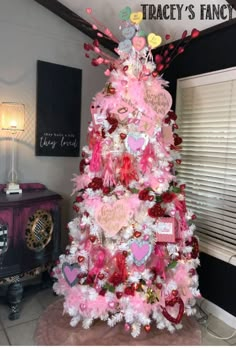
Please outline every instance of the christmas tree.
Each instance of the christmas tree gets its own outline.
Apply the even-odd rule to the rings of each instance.
[[[116,50],[120,59],[114,59],[101,50],[97,39],[91,44],[85,44],[86,56],[90,56],[91,52],[97,55],[91,60],[94,66],[103,64],[107,66],[105,73],[108,77],[108,81],[103,90],[96,95],[91,104],[92,120],[88,129],[88,145],[83,147],[80,174],[73,177],[75,198],[74,209],[77,215],[68,225],[70,243],[54,268],[53,275],[56,279],[54,290],[57,294],[64,295],[64,311],[72,317],[70,325],[75,326],[81,321],[84,328],[89,328],[95,319],[105,320],[110,327],[120,322],[124,322],[124,329],[131,332],[133,337],[138,336],[142,327],[148,332],[151,328],[151,323],[155,322],[157,329],[167,329],[171,332],[182,327],[181,321],[184,314],[191,315],[196,312],[193,307],[199,295],[196,268],[199,263],[197,238],[193,235],[195,227],[193,223],[195,216],[185,205],[185,185],[177,180],[175,167],[181,164],[180,154],[182,139],[177,134],[177,116],[171,109],[172,99],[166,88],[168,84],[161,76],[175,56],[183,52],[187,31],[183,33],[181,42],[176,45],[170,43],[162,52],[153,57],[152,50],[161,44],[161,37],[153,33],[146,35],[140,28],[142,12],[134,13],[127,7],[120,12],[120,18],[124,24],[122,31],[125,40],[119,42],[109,29],[99,31],[98,37],[104,35],[119,44]],[[198,31],[194,29],[189,39],[198,37]],[[87,8],[87,13],[91,15],[92,10]]]

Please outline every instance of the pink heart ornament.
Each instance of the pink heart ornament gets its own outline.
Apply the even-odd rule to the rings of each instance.
[[[64,262],[62,266],[62,272],[67,283],[72,287],[78,283],[78,275],[80,272],[80,268],[78,264],[72,264],[72,265],[67,262]]]
[[[106,237],[110,238],[114,236],[119,232],[121,228],[128,225],[129,218],[131,217],[131,210],[127,200],[121,199],[112,204],[105,203],[97,207],[95,214],[95,220],[98,225],[104,230]]]
[[[129,245],[133,255],[133,260],[136,265],[139,266],[143,265],[148,259],[150,256],[152,252],[152,245],[148,243],[149,242],[143,240],[141,241],[134,241],[132,240],[130,244],[131,245]]]
[[[138,51],[140,51],[145,47],[146,43],[146,39],[143,37],[136,36],[132,38],[133,47]]]
[[[125,144],[127,149],[130,153],[135,153],[138,151],[143,150],[146,146],[148,142],[148,137],[146,134],[140,133],[129,133],[125,140]]]
[[[159,90],[155,91],[156,90],[150,87],[146,89],[144,99],[145,103],[146,103],[151,106],[156,113],[162,115],[163,117],[170,111],[172,104],[172,98],[169,92],[164,89]]]

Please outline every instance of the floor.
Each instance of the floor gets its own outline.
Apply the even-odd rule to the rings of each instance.
[[[34,337],[34,333],[39,317],[46,307],[54,301],[58,299],[58,297],[54,295],[51,289],[45,289],[43,290],[38,288],[27,292],[22,302],[22,309],[20,319],[11,322],[8,318],[9,311],[3,297],[1,297],[0,304],[0,346],[18,345],[35,346]],[[212,316],[210,316],[207,323],[209,331],[221,337],[229,337],[234,330],[218,319]],[[202,333],[202,346],[219,346],[236,345],[236,335],[231,339],[227,341],[223,340],[219,340],[210,336],[203,325],[201,325]]]

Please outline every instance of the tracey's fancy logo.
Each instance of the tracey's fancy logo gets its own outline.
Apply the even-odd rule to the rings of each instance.
[[[141,4],[143,15],[143,19],[156,20],[181,20],[186,15],[190,20],[197,19],[198,16],[200,20],[229,20],[233,18],[233,7],[229,4],[218,5],[212,4],[201,4],[195,5],[191,4],[187,6],[183,4],[168,4],[164,5],[160,4]]]

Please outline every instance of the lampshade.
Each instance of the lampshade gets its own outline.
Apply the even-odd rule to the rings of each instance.
[[[24,104],[20,104],[11,102],[3,102],[0,109],[1,113],[1,128],[4,130],[19,131],[23,131],[24,129],[25,112],[25,108]]]

